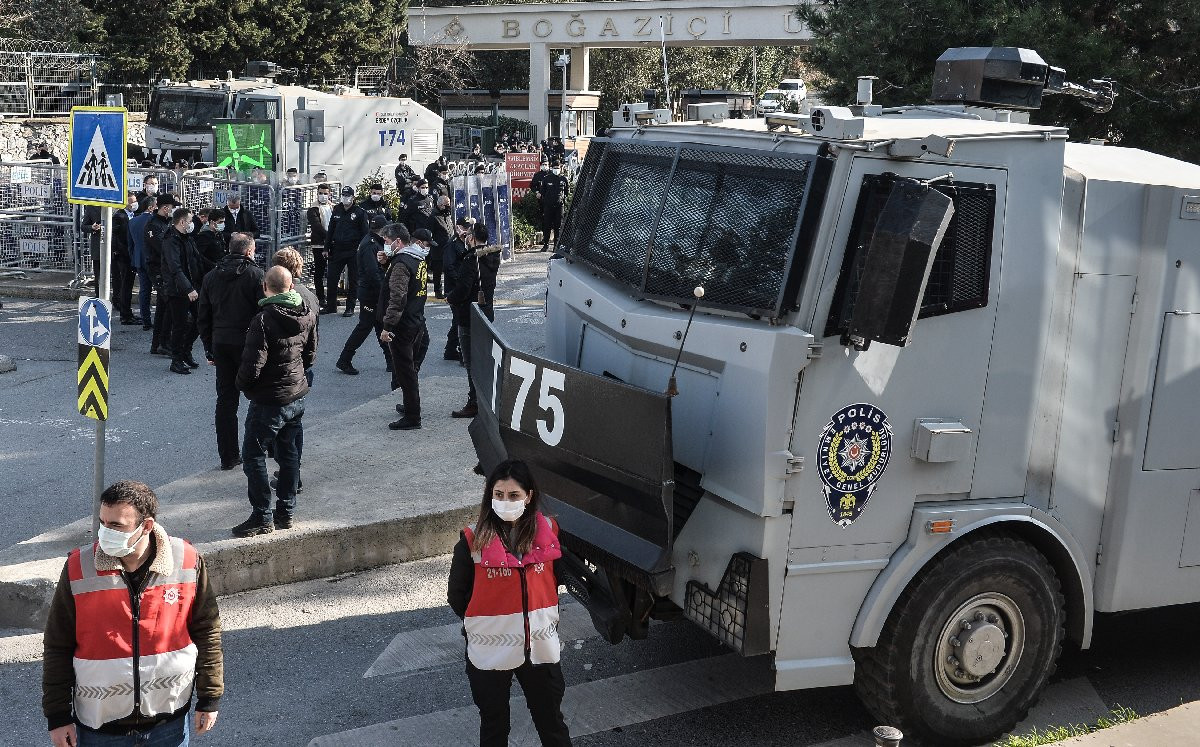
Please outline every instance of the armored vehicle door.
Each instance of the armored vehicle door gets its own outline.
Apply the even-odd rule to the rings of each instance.
[[[823,266],[818,259],[803,321],[823,344],[819,354],[801,373],[793,420],[790,453],[805,460],[802,472],[786,482],[785,498],[793,507],[780,621],[805,635],[780,635],[777,644],[777,686],[785,688],[801,682],[849,683],[853,670],[847,639],[856,613],[879,572],[907,534],[915,501],[961,500],[971,495],[999,289],[1007,170],[895,161],[864,155],[854,159]],[[877,224],[884,233],[897,226],[886,206],[896,183],[911,193],[920,193],[920,181],[949,197],[954,208],[940,241],[906,241],[903,232],[874,241]],[[866,261],[878,251],[901,269],[893,274],[893,300],[885,330],[902,330],[900,335],[881,334],[862,340],[861,314],[854,313],[864,297],[880,309],[879,263]],[[940,197],[941,211],[934,220],[945,220],[946,200]],[[845,655],[828,659],[831,650]]]
[[[795,503],[790,548],[822,548],[896,542],[906,535],[914,501],[959,499],[970,496],[996,315],[1007,175],[1006,170],[896,161],[862,155],[854,160],[824,268],[810,328],[823,343],[823,353],[803,371],[796,407],[791,451],[813,465],[791,489]],[[868,253],[881,251],[871,242],[877,232],[888,230],[881,219],[891,184],[917,180],[949,198],[954,209],[934,256],[922,296],[919,287],[920,272],[897,275],[896,299],[909,287],[908,317],[891,305],[903,335],[890,340],[886,334],[864,342],[853,333],[860,326],[855,313],[870,300]]]

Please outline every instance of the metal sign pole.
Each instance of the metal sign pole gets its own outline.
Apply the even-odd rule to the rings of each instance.
[[[99,259],[99,266],[95,269],[97,281],[97,296],[102,300],[109,302],[111,293],[110,280],[112,216],[112,208],[105,206],[102,210],[102,244]],[[106,419],[97,419],[96,429],[94,463],[92,537],[98,536],[100,501],[100,497],[104,489],[104,473],[106,430]]]

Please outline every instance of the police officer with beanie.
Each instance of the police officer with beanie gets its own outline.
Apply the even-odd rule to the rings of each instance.
[[[155,493],[144,483],[123,480],[107,488],[101,495],[99,539],[69,553],[50,608],[44,636],[43,708],[54,747],[95,744],[116,745],[181,745],[215,727],[224,686],[219,609],[204,561],[189,542],[169,536],[156,519],[158,503]],[[193,690],[197,697],[195,717],[190,725],[187,718]]]
[[[562,209],[569,193],[569,183],[566,177],[562,175],[561,164],[557,161],[552,161],[549,173],[539,183],[538,192],[541,208],[541,222],[543,234],[543,246],[541,251],[547,251],[551,240],[550,235],[554,233],[554,241],[557,247],[562,219]]]
[[[480,711],[480,747],[502,747],[508,744],[510,725],[509,695],[513,675],[518,679],[543,747],[558,747],[571,744],[568,728],[560,709],[565,687],[560,661],[558,586],[553,562],[562,556],[557,523],[540,512],[540,495],[528,465],[517,459],[499,463],[488,477],[477,522],[463,530],[454,551],[447,592],[449,606],[463,620],[466,643],[466,669],[474,702]]]

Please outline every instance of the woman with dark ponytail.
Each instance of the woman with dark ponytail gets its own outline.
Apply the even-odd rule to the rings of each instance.
[[[510,729],[509,699],[512,677],[517,676],[543,746],[557,747],[572,743],[560,708],[565,686],[559,661],[560,645],[557,632],[559,613],[554,561],[561,556],[557,523],[540,512],[540,496],[528,466],[519,459],[499,463],[489,476],[476,523],[464,529],[454,551],[448,586],[448,602],[456,614],[464,620],[464,634],[467,640],[466,669],[474,701],[480,712],[480,747],[506,747]]]

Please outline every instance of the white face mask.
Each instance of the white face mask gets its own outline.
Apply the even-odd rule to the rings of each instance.
[[[149,195],[155,195],[158,191],[158,185],[155,183],[145,183],[144,188],[145,192]]]
[[[299,181],[299,177],[294,175],[290,175],[286,177],[286,183],[290,185],[296,185]]]
[[[136,200],[128,205],[128,211],[132,213],[137,211],[139,204]]]
[[[187,222],[185,227],[183,233],[190,234],[194,229],[194,223],[190,221]]]
[[[354,203],[354,198],[351,196],[346,196],[341,198],[342,205],[349,206]]]
[[[377,202],[381,201],[382,199],[382,194],[374,194],[374,193],[370,196],[372,201]]]
[[[425,196],[429,195],[429,189],[425,188],[420,188],[418,191],[420,195]]]
[[[211,223],[214,231],[219,232],[224,231],[225,225],[222,221],[221,223]]]
[[[516,521],[524,514],[526,506],[524,501],[510,501],[497,499],[493,498],[491,502],[493,512],[502,520],[508,522]]]
[[[551,169],[551,173],[557,175],[560,173],[560,170],[556,168],[557,169]]]
[[[122,532],[100,525],[97,536],[101,550],[112,557],[121,558],[127,556],[133,552],[137,543],[130,543],[130,541],[139,530],[127,533]]]
[[[326,194],[318,194],[317,201],[318,199],[318,203],[323,205],[328,203],[330,197]]]
[[[540,170],[544,172],[549,170],[549,168],[547,165],[543,164],[540,168]]]

